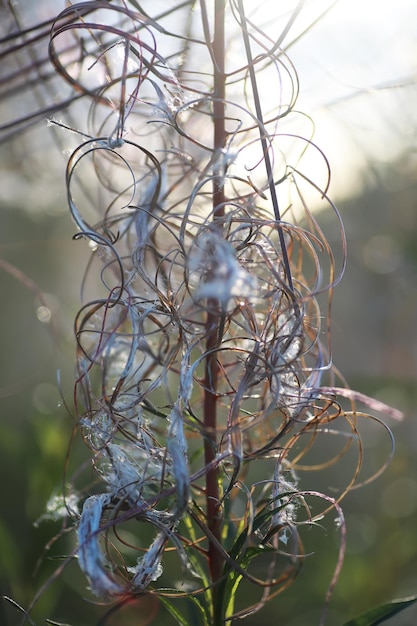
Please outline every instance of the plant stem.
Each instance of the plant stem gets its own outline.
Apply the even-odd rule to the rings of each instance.
[[[213,162],[213,219],[221,237],[225,200],[223,170],[221,154],[226,142],[225,113],[225,0],[215,0],[214,30],[212,43],[208,40],[212,53],[214,82],[213,91],[213,121],[214,129]],[[204,446],[206,465],[211,464],[215,458],[217,450],[217,395],[219,372],[219,364],[216,350],[220,341],[219,330],[222,312],[217,299],[211,298],[208,302],[208,310],[206,322],[206,351],[204,397],[203,409],[206,436]],[[223,558],[214,541],[221,543],[221,519],[219,475],[219,468],[214,466],[206,473],[206,498],[207,526],[214,540],[209,539],[208,553],[210,576],[213,586],[213,614],[216,615],[216,585],[221,577],[223,566]],[[208,23],[205,2],[201,0],[203,20],[207,39]]]
[[[224,209],[225,197],[224,190],[223,161],[221,153],[225,149],[226,140],[225,117],[225,0],[215,0],[215,20],[213,44],[214,83],[213,106],[214,137],[213,194],[213,199],[214,219],[221,220],[224,216]]]
[[[284,233],[280,225],[281,219],[276,189],[273,174],[273,169],[269,154],[268,139],[263,120],[262,107],[258,90],[255,69],[251,49],[250,39],[245,16],[243,0],[238,0],[238,5],[242,23],[242,33],[248,65],[249,74],[257,117],[259,126],[260,138],[263,153],[263,157],[267,174],[268,184],[275,217],[278,227],[278,232],[284,269],[287,279],[289,290],[293,295],[294,291],[289,259],[285,241]],[[287,27],[289,28],[301,8],[302,4],[299,4],[299,8],[297,8]]]
[[[218,314],[210,312],[207,317],[206,327],[207,331],[206,349],[207,353],[205,369],[205,386],[203,410],[206,436],[204,444],[205,462],[207,466],[215,459],[217,447],[217,435],[216,431],[217,421],[217,399],[216,390],[218,381],[219,367],[215,350],[218,344]],[[206,472],[206,499],[207,525],[213,537],[220,543],[221,535],[221,518],[220,501],[219,472],[218,467],[214,465]],[[213,584],[220,580],[223,564],[223,560],[217,547],[213,541],[209,540],[208,552],[209,560],[210,577]]]

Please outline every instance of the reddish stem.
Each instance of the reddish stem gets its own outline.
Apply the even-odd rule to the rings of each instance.
[[[213,193],[213,199],[214,219],[222,219],[224,215],[224,210],[225,196],[224,192],[223,163],[222,152],[225,148],[226,140],[225,115],[225,0],[215,0],[215,19],[213,43],[214,84],[213,103],[214,138]]]
[[[206,435],[204,444],[205,462],[208,466],[214,460],[217,448],[217,399],[216,390],[218,381],[219,367],[215,350],[218,344],[218,314],[210,312],[207,317],[206,327],[211,326],[211,330],[207,335],[206,349],[209,354],[206,358],[205,373],[205,387],[203,409]],[[213,465],[206,473],[206,499],[207,525],[213,538],[217,542],[221,543],[221,521],[219,471],[217,466]],[[208,552],[210,575],[213,585],[220,580],[223,566],[223,559],[214,541],[209,540]],[[216,303],[209,301],[209,306]]]
[[[221,153],[226,144],[225,110],[225,0],[215,0],[214,30],[212,43],[207,41],[211,49],[214,69],[213,115],[214,133],[213,160],[213,219],[216,223],[221,237],[225,200]],[[219,365],[216,352],[219,342],[219,328],[221,317],[219,302],[213,298],[208,301],[208,311],[206,323],[206,338],[205,386],[203,409],[206,436],[204,446],[205,462],[208,466],[215,458],[217,450],[217,395],[219,372]],[[209,541],[208,551],[211,582],[215,585],[220,580],[223,567],[223,558],[216,545],[221,542],[221,522],[222,518],[220,503],[219,469],[214,465],[206,474],[206,499],[207,525],[213,539]],[[206,37],[208,33],[208,23],[205,2],[202,0],[201,4]],[[213,587],[213,603],[215,606],[216,588]]]

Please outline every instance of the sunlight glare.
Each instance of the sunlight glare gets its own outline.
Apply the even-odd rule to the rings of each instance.
[[[295,10],[302,4],[301,10],[291,27],[282,45],[296,69],[300,83],[300,96],[296,107],[314,119],[315,129],[314,140],[327,156],[332,168],[332,183],[330,195],[338,200],[360,193],[370,174],[369,164],[379,163],[383,166],[400,159],[410,145],[410,129],[415,128],[417,114],[408,103],[404,90],[407,86],[411,90],[415,84],[417,49],[417,3],[413,0],[401,0],[396,3],[377,0],[306,0],[303,4],[294,0],[285,3],[285,14],[281,3],[261,2],[251,13],[272,40],[276,40]],[[308,150],[304,162],[312,179],[320,178],[321,165],[316,162],[314,153]]]

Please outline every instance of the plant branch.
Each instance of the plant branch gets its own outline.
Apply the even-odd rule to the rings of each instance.
[[[217,393],[219,370],[219,364],[217,358],[217,349],[220,339],[219,335],[222,313],[218,301],[211,297],[208,301],[208,310],[206,322],[206,338],[205,388],[203,405],[205,430],[205,464],[211,466],[206,475],[206,504],[208,529],[216,541],[209,540],[209,564],[211,581],[215,585],[220,579],[223,567],[223,559],[216,545],[221,542],[221,519],[219,477],[219,469],[213,462],[217,449]],[[225,0],[215,0],[215,8],[213,42],[208,42],[212,52],[214,79],[213,108],[214,141],[213,152],[213,219],[221,237],[221,222],[224,215],[225,197],[221,155],[226,142],[225,114]],[[208,33],[207,22],[207,14],[204,0],[201,2],[203,18],[205,24],[206,38]],[[213,592],[213,605],[214,609],[216,591],[214,587]]]
[[[259,128],[262,150],[267,176],[275,218],[278,224],[278,232],[282,256],[282,260],[290,292],[294,293],[293,283],[288,255],[283,231],[280,225],[281,218],[276,190],[274,181],[272,164],[270,159],[267,139],[268,137],[264,126],[262,108],[260,100],[251,48],[249,35],[244,11],[243,0],[238,0],[239,11],[241,16],[242,28],[242,33],[248,65],[250,79]]]

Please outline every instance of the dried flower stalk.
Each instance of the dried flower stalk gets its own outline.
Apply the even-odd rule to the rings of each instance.
[[[339,557],[326,600],[326,607],[340,570],[345,544],[343,517],[339,502],[359,477],[361,449],[356,402],[373,402],[344,388],[332,363],[330,344],[330,306],[333,288],[343,275],[344,261],[337,272],[332,251],[305,197],[308,187],[333,211],[340,228],[340,245],[345,258],[345,238],[338,214],[328,195],[328,184],[313,183],[301,167],[304,151],[313,149],[328,167],[324,156],[310,139],[292,131],[287,119],[296,117],[297,75],[287,56],[289,34],[303,3],[290,15],[277,42],[270,39],[254,22],[242,0],[171,2],[167,11],[149,2],[95,0],[70,5],[51,23],[49,57],[56,72],[69,84],[70,98],[59,104],[87,102],[76,125],[82,140],[69,158],[66,175],[68,204],[78,231],[75,238],[87,241],[94,253],[86,281],[86,300],[76,317],[77,369],[74,398],[77,427],[90,450],[99,485],[84,497],[79,520],[71,507],[77,529],[79,564],[94,595],[121,603],[150,589],[163,595],[199,597],[201,624],[221,624],[254,612],[293,581],[304,558],[299,528],[319,518],[332,507],[342,528]],[[342,453],[355,443],[359,449],[357,467],[337,498],[301,489],[298,477],[304,459],[322,432],[342,433]],[[175,551],[181,570],[178,585],[187,583],[192,591],[181,592],[164,578],[164,560]],[[236,592],[244,579],[262,588],[261,600],[246,607]],[[265,75],[277,94],[265,104],[260,85]],[[137,524],[135,546],[124,539],[123,528]],[[317,496],[323,500],[323,509],[312,514],[307,501]],[[269,555],[261,578],[253,563]],[[337,397],[348,397],[352,405],[344,410]],[[75,482],[68,491],[72,502],[78,489]],[[330,466],[341,458],[339,453],[322,466]],[[229,57],[229,48],[240,50]]]

